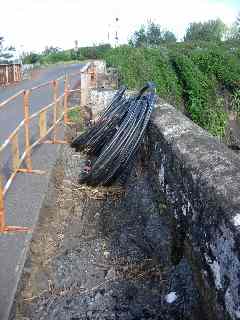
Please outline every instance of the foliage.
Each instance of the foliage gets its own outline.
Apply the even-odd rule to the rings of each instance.
[[[40,57],[40,63],[45,64],[47,64],[56,63],[60,61],[62,62],[66,62],[71,60],[71,56],[70,51],[58,50],[60,51],[51,52],[46,54],[42,54]]]
[[[46,56],[46,55],[58,53],[63,50],[57,47],[49,46],[51,47],[46,47],[44,51],[41,53]]]
[[[192,120],[199,124],[200,126],[205,127],[210,127],[209,110],[209,104],[214,101],[211,101],[211,97],[213,94],[213,87],[207,76],[201,72],[197,66],[193,62],[190,58],[185,55],[178,54],[172,56],[172,62],[180,80],[181,80],[184,91],[187,110]]]
[[[77,106],[75,106],[74,109],[68,111],[68,118],[70,122],[77,123],[78,125],[78,129],[79,131],[83,131],[84,129],[84,117],[83,112],[81,108]]]
[[[227,34],[227,39],[234,40],[240,40],[240,13],[239,13],[236,19],[236,20],[230,28],[230,29]]]
[[[235,51],[231,52],[232,44],[227,43],[221,46],[214,43],[204,42],[189,43],[179,43],[168,45],[163,45],[158,48],[134,48],[127,46],[122,46],[108,51],[104,57],[109,65],[118,68],[121,82],[125,84],[130,88],[140,88],[145,81],[153,80],[157,85],[157,91],[160,96],[169,102],[177,106],[185,105],[187,113],[192,120],[213,134],[222,138],[225,133],[225,129],[227,122],[227,114],[225,111],[224,101],[219,94],[219,87],[224,86],[234,92],[239,87],[240,81],[240,76],[238,50],[237,46]]]
[[[144,26],[141,26],[139,30],[134,32],[134,33],[131,38],[129,42],[129,45],[133,47],[142,47],[147,45],[147,40],[146,31]]]
[[[209,106],[208,109],[209,114],[208,117],[209,122],[208,123],[205,128],[212,134],[219,137],[220,138],[224,138],[225,136],[226,129],[227,123],[227,119],[228,117],[226,112],[224,109],[224,99],[221,97],[217,97],[215,105]]]
[[[223,38],[226,28],[225,24],[219,19],[215,19],[217,20],[210,20],[206,22],[194,22],[189,25],[187,29],[186,34],[184,38],[185,41],[196,41],[200,40],[209,41],[221,41]]]
[[[31,59],[40,61],[42,63],[54,63],[60,61],[95,59],[105,59],[108,65],[118,68],[120,81],[131,89],[139,88],[147,81],[154,81],[157,86],[157,92],[160,97],[178,107],[185,108],[187,115],[195,122],[216,136],[222,138],[225,134],[225,128],[227,123],[226,102],[221,96],[222,89],[227,89],[232,99],[232,109],[240,112],[240,44],[238,39],[230,39],[220,42],[222,30],[216,28],[216,24],[208,22],[202,25],[203,38],[193,36],[194,40],[179,43],[165,39],[171,39],[172,35],[167,32],[162,33],[160,27],[154,24],[143,27],[135,34],[136,38],[132,37],[130,45],[123,45],[113,49],[107,44],[64,51],[57,48],[51,48],[40,55],[32,54]],[[161,42],[158,41],[161,34]]]
[[[167,44],[171,43],[175,43],[177,40],[177,39],[174,33],[168,30],[166,32],[165,30],[162,36],[163,40],[163,43],[167,43]]]
[[[76,51],[72,50],[72,57],[76,56],[75,57],[79,60],[84,59],[97,59],[103,57],[104,55],[111,47],[109,44],[103,44],[101,45],[89,47],[82,47],[77,50],[79,51]]]
[[[46,48],[42,54],[39,54],[32,52],[25,54],[24,54],[22,58],[23,64],[37,64],[35,63],[48,64],[55,63],[61,61],[67,61],[71,60],[70,55],[67,51],[62,50],[58,49],[59,50],[54,50],[51,48]]]
[[[207,73],[210,78],[215,77],[219,82],[225,86],[232,92],[237,88],[240,87],[240,61],[238,55],[238,51],[230,51],[228,48],[216,46],[207,49],[203,51],[196,51],[190,53],[191,57],[194,62],[200,69],[203,73]]]
[[[135,31],[131,38],[129,42],[129,45],[133,47],[156,47],[163,43],[167,43],[176,42],[176,36],[170,31],[165,31],[161,29],[160,25],[153,23],[150,20],[146,26],[142,25],[139,30]]]
[[[82,116],[80,107],[76,106],[75,106],[73,110],[68,111],[68,117],[71,122],[77,122],[75,123],[82,121]]]
[[[12,62],[14,59],[14,55],[16,50],[15,49],[13,46],[8,47],[4,47],[4,37],[0,36],[0,63],[5,64],[12,63]]]
[[[22,56],[22,60],[23,64],[37,64],[35,63],[40,62],[41,56],[39,54],[32,52],[28,53],[24,53]]]
[[[103,57],[106,51],[107,51],[111,48],[109,44],[98,45],[100,46],[87,47],[83,47],[76,50],[73,49],[69,50],[63,50],[57,47],[47,47],[43,52],[39,54],[32,52],[23,55],[22,59],[24,64],[33,64],[37,63],[46,64],[50,64],[60,62],[66,62],[76,60],[76,61],[90,59],[97,59]]]
[[[234,93],[232,97],[232,101],[231,106],[232,106],[232,110],[238,113],[239,116],[240,114],[240,89],[237,89]]]
[[[180,85],[179,85],[177,77],[167,57],[162,54],[160,50],[149,48],[139,48],[137,49],[126,46],[122,46],[115,49],[111,49],[105,56],[107,63],[112,66],[117,67],[120,73],[122,83],[133,89],[141,87],[146,81],[154,81],[157,85],[157,90],[158,94],[174,104],[180,104],[182,94]]]

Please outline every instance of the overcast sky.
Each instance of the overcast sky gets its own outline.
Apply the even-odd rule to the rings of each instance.
[[[119,19],[119,26],[118,24],[120,44],[128,40],[130,34],[142,24],[146,23],[150,19],[175,33],[180,40],[183,36],[186,28],[189,23],[193,21],[204,21],[210,19],[220,18],[227,24],[231,24],[235,19],[237,14],[240,10],[240,0],[124,0],[51,0],[1,0],[0,35],[4,36],[8,43],[15,45],[18,49],[28,51],[32,50],[37,51],[43,50],[47,46],[54,45],[65,49],[74,47],[74,40],[78,40],[79,46],[89,45],[107,42],[108,29],[113,35],[115,28],[114,21],[117,16]]]

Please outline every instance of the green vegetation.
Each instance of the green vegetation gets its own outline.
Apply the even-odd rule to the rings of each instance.
[[[16,51],[14,47],[13,46],[7,47],[4,46],[4,37],[0,36],[0,64],[5,64],[12,63],[14,60],[15,51]]]
[[[131,38],[129,42],[129,45],[133,47],[156,47],[164,43],[173,43],[177,41],[176,36],[170,31],[166,30],[162,30],[160,25],[154,23],[150,21],[149,21],[147,25],[142,25],[139,30],[135,31]]]
[[[240,13],[239,13],[237,18],[236,19],[236,20],[227,32],[226,37],[227,39],[232,40],[240,40]]]
[[[186,113],[195,122],[216,136],[223,138],[225,134],[225,130],[227,122],[227,116],[226,107],[232,108],[226,105],[221,95],[221,91],[224,87],[232,97],[235,108],[239,108],[240,72],[240,54],[239,56],[240,45],[233,44],[228,42],[224,43],[217,43],[199,42],[197,43],[181,43],[171,44],[154,48],[133,48],[125,46],[109,50],[104,56],[108,64],[118,68],[120,76],[120,80],[130,88],[138,88],[146,81],[153,80],[157,85],[157,91],[160,96],[169,102],[179,107],[185,106]]]
[[[72,49],[70,50],[63,50],[59,48],[51,47],[47,48],[40,54],[32,52],[23,55],[23,64],[33,64],[37,63],[44,64],[54,64],[58,62],[62,62],[79,61],[89,59],[96,59],[100,56],[103,56],[105,52],[111,48],[109,44],[105,44],[107,45],[102,45],[90,47],[83,47],[76,50]]]
[[[237,112],[239,118],[240,114],[240,89],[238,89],[234,92],[232,100],[232,111]]]
[[[157,86],[157,91],[160,96],[165,98],[173,104],[181,104],[182,100],[182,89],[175,72],[171,64],[168,56],[164,50],[149,48],[132,48],[127,46],[123,46],[118,48],[110,50],[104,56],[104,58],[107,62],[110,65],[118,68],[121,82],[125,84],[132,89],[141,87],[146,81],[154,81]]]
[[[183,42],[177,42],[174,34],[169,31],[162,30],[160,26],[151,22],[134,32],[128,44],[112,49],[109,44],[64,51],[58,48],[49,48],[39,55],[31,54],[24,58],[26,63],[32,63],[37,60],[41,63],[55,63],[59,61],[65,61],[93,59],[105,59],[108,65],[117,68],[119,72],[120,82],[126,85],[131,89],[139,88],[147,81],[154,81],[157,86],[157,93],[162,98],[185,111],[192,120],[219,138],[224,138],[227,121],[227,112],[232,110],[240,114],[240,15],[229,30],[219,19],[201,23],[193,23],[189,25]]]
[[[80,107],[76,106],[73,110],[68,111],[68,117],[71,123],[72,122],[77,123],[81,123],[81,125],[83,121],[83,117]]]
[[[223,22],[219,19],[215,20],[210,20],[206,22],[201,22],[197,23],[195,22],[190,24],[188,28],[187,29],[186,34],[184,38],[185,41],[221,41],[227,28]]]

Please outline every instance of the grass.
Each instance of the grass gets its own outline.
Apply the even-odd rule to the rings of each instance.
[[[82,112],[80,108],[80,106],[75,106],[73,110],[68,111],[68,117],[71,122],[83,124],[83,116]]]

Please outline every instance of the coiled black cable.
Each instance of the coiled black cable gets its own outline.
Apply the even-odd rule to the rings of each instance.
[[[147,126],[154,106],[156,101],[155,86],[153,82],[148,82],[139,92],[138,94],[132,97],[126,97],[125,93],[126,88],[122,87],[116,94],[107,108],[103,111],[94,127],[78,137],[72,143],[72,147],[79,151],[86,149],[88,155],[95,158],[91,163],[91,167],[81,179],[80,183],[86,183],[91,186],[102,185],[106,186],[112,184],[123,172],[130,162],[134,160],[137,151],[142,141],[145,130]]]

